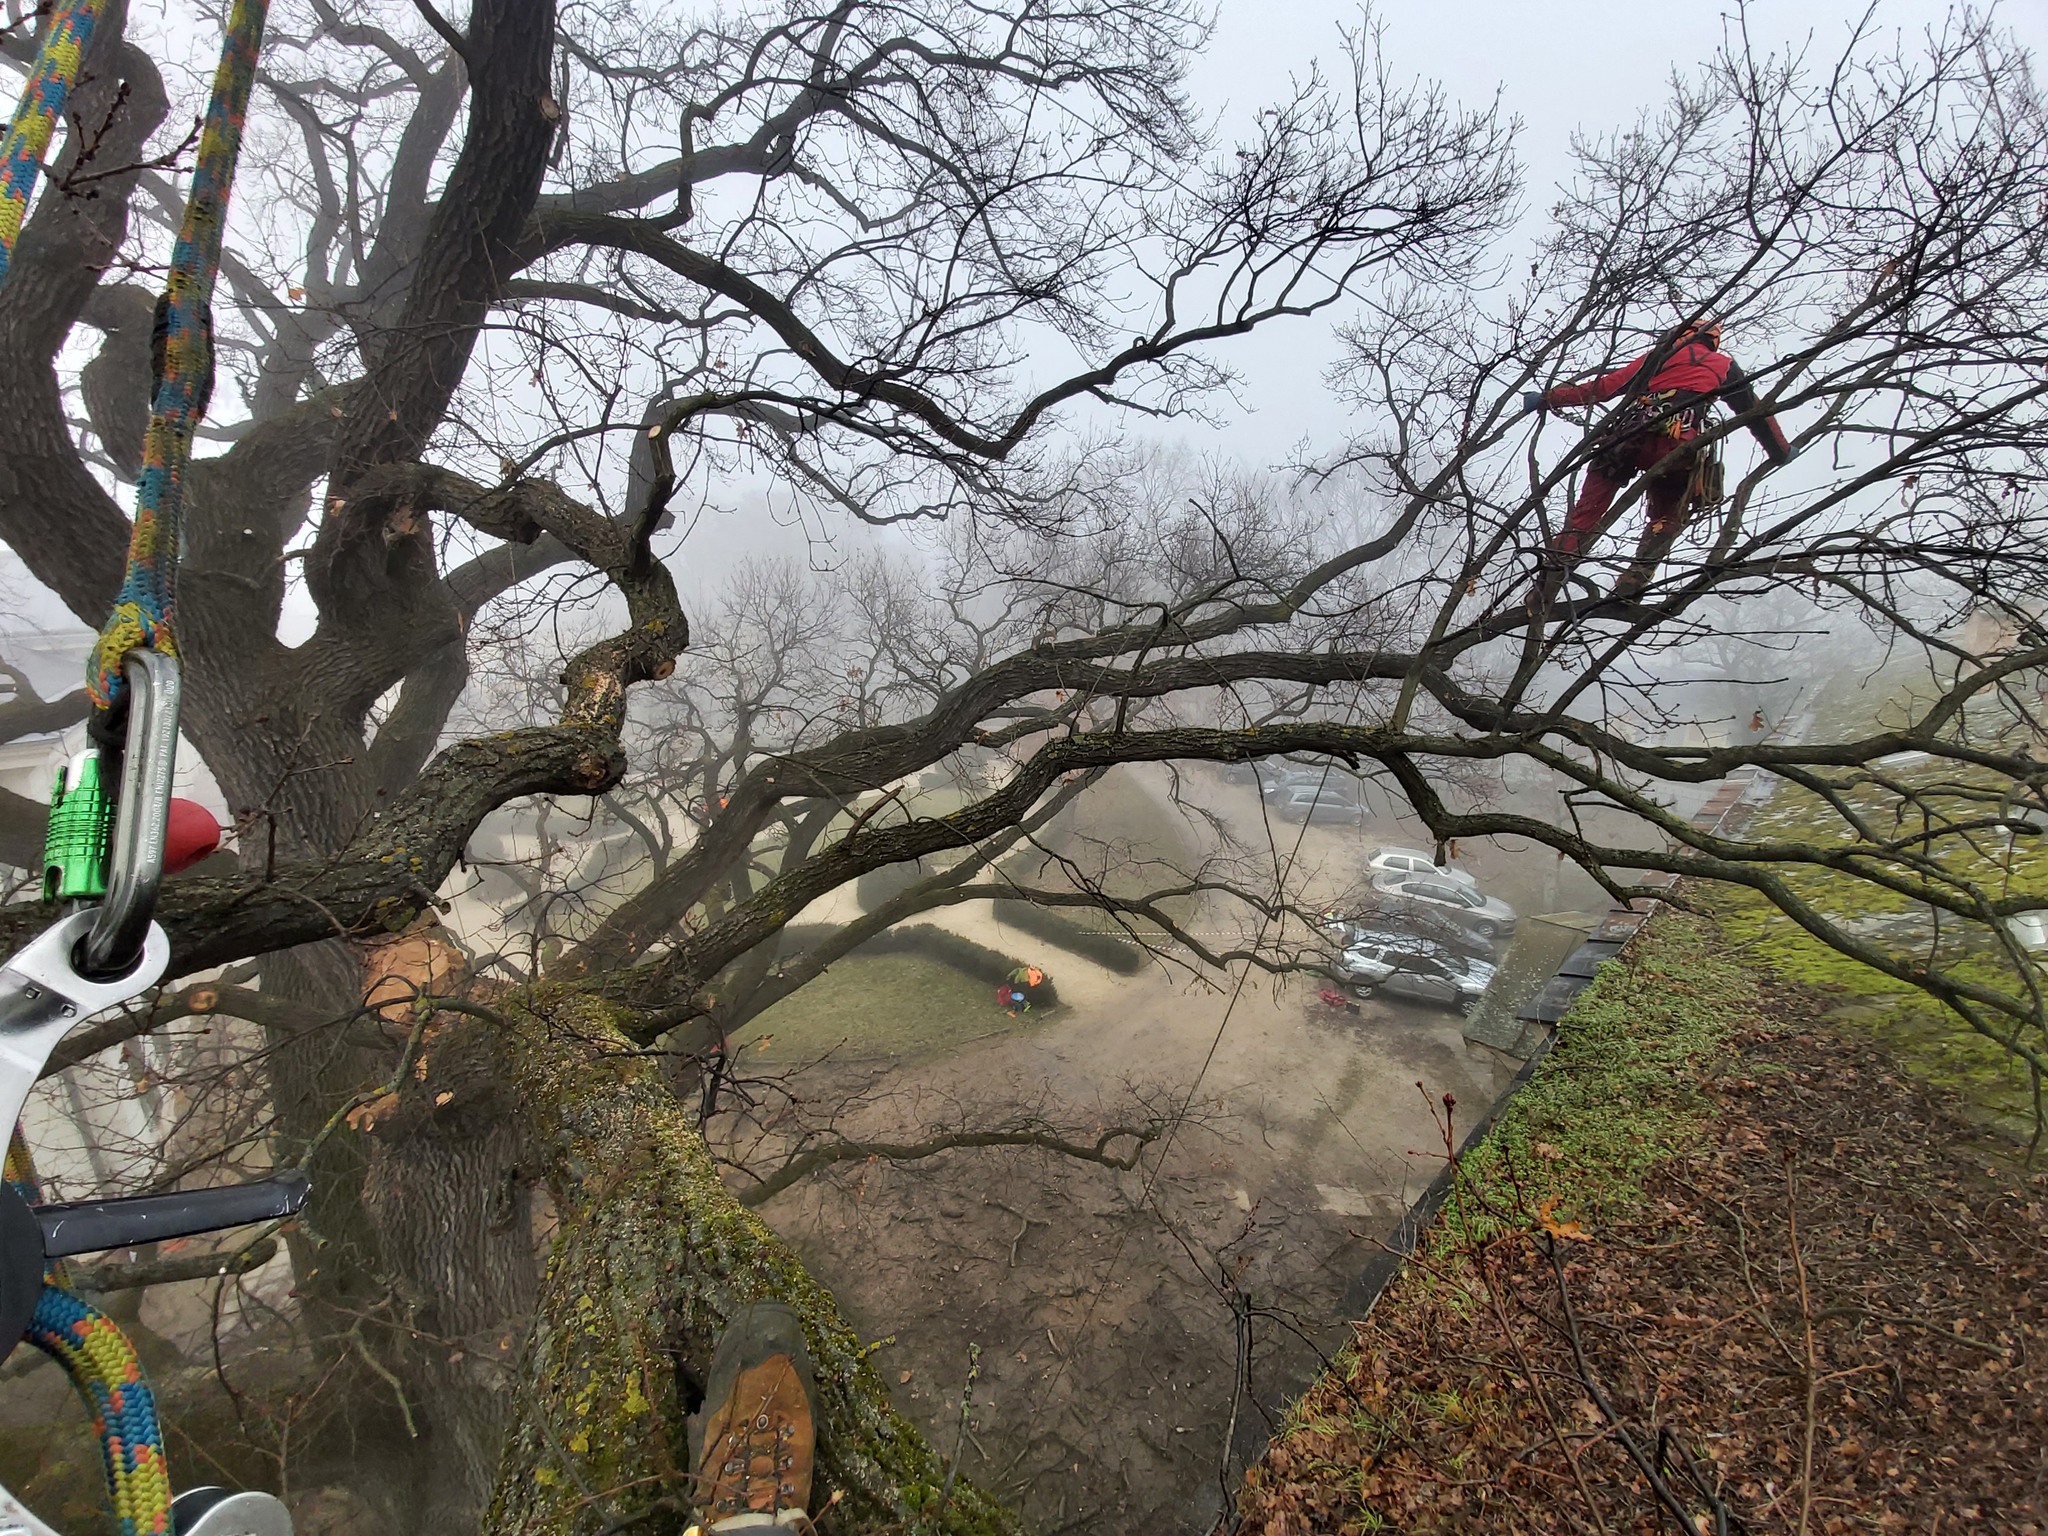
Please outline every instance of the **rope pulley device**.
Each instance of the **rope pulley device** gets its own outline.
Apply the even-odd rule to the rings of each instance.
[[[161,881],[176,862],[169,845],[180,692],[172,619],[185,470],[214,377],[210,300],[219,265],[227,202],[265,21],[265,0],[233,0],[166,289],[158,307],[154,389],[125,580],[88,666],[88,692],[97,708],[87,748],[60,769],[53,794],[44,862],[43,899],[67,909],[55,923],[0,965],[0,1127],[15,1127],[0,1188],[0,1359],[25,1337],[62,1363],[93,1416],[121,1536],[292,1536],[285,1506],[270,1494],[200,1487],[173,1498],[153,1396],[134,1348],[115,1325],[66,1283],[66,1257],[290,1217],[307,1199],[307,1180],[298,1172],[242,1186],[57,1204],[42,1203],[18,1119],[56,1044],[78,1024],[145,995],[170,967],[170,942],[154,916]],[[57,0],[47,14],[30,79],[0,150],[0,283],[5,278],[51,138],[81,71],[104,0]],[[1,1486],[0,1536],[58,1536]],[[178,835],[184,855],[210,850],[217,828],[202,836]]]

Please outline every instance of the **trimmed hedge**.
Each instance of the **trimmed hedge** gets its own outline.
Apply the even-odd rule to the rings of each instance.
[[[1092,932],[1079,926],[1059,910],[1040,906],[1020,898],[999,898],[992,902],[997,920],[1057,948],[1124,975],[1137,974],[1147,966],[1145,950],[1114,935]],[[871,912],[926,878],[930,872],[913,862],[878,867],[857,877],[854,894],[864,910]],[[1009,961],[1004,974],[1019,962]],[[978,976],[970,966],[959,967]],[[897,929],[890,932],[909,932],[915,929]]]
[[[907,954],[946,965],[992,988],[1005,981],[1024,961],[931,924],[913,924],[889,929],[856,947],[853,955]],[[836,931],[829,924],[792,926],[782,931],[782,955],[798,953]],[[1059,1000],[1050,979],[1036,990],[1034,1007],[1057,1007]]]
[[[1060,911],[1020,899],[1006,898],[992,902],[997,921],[1122,975],[1134,975],[1145,969],[1149,961],[1146,950],[1112,934],[1091,932],[1070,921]]]

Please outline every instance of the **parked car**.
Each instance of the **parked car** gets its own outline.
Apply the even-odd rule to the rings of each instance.
[[[1371,889],[1385,906],[1400,910],[1428,909],[1451,914],[1480,938],[1489,940],[1510,935],[1516,930],[1517,917],[1511,906],[1472,887],[1441,876],[1387,873],[1374,878]]]
[[[2048,912],[2036,910],[2013,915],[2005,919],[2007,929],[2022,948],[2037,955],[2048,951]]]
[[[1447,946],[1410,934],[1346,924],[1345,945],[1333,963],[1333,972],[1359,996],[1366,997],[1382,992],[1470,1009],[1486,991],[1497,971],[1490,962],[1462,955]]]
[[[1283,820],[1316,824],[1335,824],[1358,825],[1369,819],[1369,810],[1349,779],[1319,786],[1313,782],[1301,784],[1277,794],[1268,794],[1267,802],[1273,814]]]
[[[1410,848],[1389,846],[1373,849],[1366,863],[1374,876],[1387,873],[1424,875],[1448,879],[1477,889],[1477,881],[1468,872],[1437,864],[1430,853]]]
[[[1221,764],[1224,777],[1230,782],[1259,788],[1262,794],[1303,782],[1316,783],[1324,777],[1324,767],[1319,763],[1303,762],[1281,756]]]
[[[1371,890],[1366,901],[1345,913],[1339,920],[1364,928],[1402,933],[1433,942],[1474,958],[1494,961],[1500,948],[1492,936],[1481,936],[1463,919],[1469,915],[1438,905],[1405,902]],[[1336,938],[1325,921],[1325,933]]]

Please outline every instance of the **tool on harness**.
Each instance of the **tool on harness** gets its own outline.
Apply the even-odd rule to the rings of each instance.
[[[1720,445],[1718,440],[1696,451],[1691,480],[1688,489],[1688,518],[1719,507],[1725,499],[1725,468]]]
[[[97,747],[87,747],[58,770],[53,789],[43,857],[43,899],[47,902],[99,899],[106,891],[114,805],[104,780],[102,754]]]
[[[163,875],[186,866],[217,848],[221,830],[205,807],[167,795],[175,759],[180,678],[175,661],[153,652],[133,652],[123,662],[130,686],[124,727],[108,749],[90,745],[67,762],[56,775],[44,853],[43,897],[49,902],[97,900],[107,896],[115,847],[132,849],[123,866],[132,889],[118,889],[106,909],[106,926],[92,940],[90,961],[96,969],[118,973],[139,940],[138,915],[148,912]],[[161,822],[144,810],[154,805],[161,783],[168,810]],[[117,774],[123,775],[118,799],[110,781]]]
[[[170,1491],[152,1397],[132,1346],[102,1315],[62,1284],[62,1272],[44,1265],[40,1223],[23,1235],[18,1212],[6,1222],[9,1242],[1,1269],[12,1323],[36,1272],[41,1271],[32,1308],[20,1334],[10,1335],[0,1353],[23,1335],[62,1363],[92,1415],[115,1512],[124,1536],[167,1533]],[[75,960],[99,916],[90,906],[61,919],[0,966],[0,1117],[14,1125],[52,1047],[76,1025],[149,989],[169,964],[169,943],[160,927],[151,922],[131,969],[123,975],[98,979],[81,973]],[[7,1154],[8,1207],[37,1198],[25,1145],[17,1132]],[[0,1489],[0,1504],[13,1502]]]
[[[156,652],[132,651],[123,659],[124,689],[118,732],[95,727],[112,745],[86,747],[57,773],[43,859],[45,901],[100,901],[78,958],[82,970],[93,976],[125,975],[141,949],[164,875],[181,697],[180,671],[174,658]],[[109,797],[109,778],[118,773],[118,794]]]
[[[17,1134],[0,1194],[0,1360],[24,1337],[61,1362],[93,1415],[111,1498],[124,1536],[290,1536],[284,1507],[268,1494],[208,1490],[198,1502],[173,1502],[153,1396],[135,1350],[114,1324],[64,1283],[63,1258],[286,1217],[304,1205],[308,1181],[296,1172],[251,1185],[40,1206],[25,1147]],[[165,841],[177,731],[177,665],[168,657],[138,652],[126,659],[131,747],[122,753],[119,798],[105,824],[105,900],[68,914],[0,966],[0,1123],[14,1125],[56,1042],[87,1018],[146,993],[163,976],[171,958],[168,938],[151,916],[165,867]],[[0,1488],[0,1530],[55,1536]]]
[[[302,1208],[311,1188],[306,1174],[294,1171],[269,1180],[189,1191],[40,1205],[33,1208],[43,1253],[48,1260],[140,1245],[292,1217]]]

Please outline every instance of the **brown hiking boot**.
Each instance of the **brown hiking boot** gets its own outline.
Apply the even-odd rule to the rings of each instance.
[[[1618,580],[1611,594],[1611,600],[1618,603],[1632,603],[1639,600],[1657,575],[1657,566],[1653,563],[1638,561],[1626,569]]]
[[[817,1429],[813,1372],[796,1312],[779,1302],[748,1303],[730,1322],[713,1355],[703,1409],[689,1421],[690,1452],[697,1477],[694,1496],[710,1532],[759,1528],[807,1529]]]

